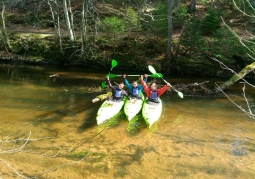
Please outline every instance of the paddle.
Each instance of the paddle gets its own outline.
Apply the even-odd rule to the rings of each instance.
[[[109,73],[110,75],[110,73],[114,67],[116,67],[118,63],[117,62],[115,59],[112,59],[111,64],[111,68]]]
[[[155,78],[160,78],[164,76],[160,73],[154,73],[156,74],[147,75]],[[110,77],[108,78],[114,78],[118,76],[122,76],[123,75],[110,74],[106,75]],[[141,76],[139,75],[126,75],[129,76]]]
[[[117,62],[115,59],[112,59],[111,64],[111,68],[107,76],[108,76],[112,75],[110,74],[113,68],[117,66],[118,63]],[[101,83],[101,87],[104,88],[106,87],[106,82],[105,81]],[[109,78],[110,78],[110,77],[109,76]]]
[[[106,82],[104,80],[101,84],[101,87],[104,89],[106,86]]]
[[[183,93],[177,90],[169,83],[171,88],[176,92],[177,92],[178,95],[182,98],[183,98]],[[151,73],[156,74],[157,74],[156,70],[150,65],[149,64],[148,68]],[[161,77],[164,82],[167,83],[168,83],[166,80]]]

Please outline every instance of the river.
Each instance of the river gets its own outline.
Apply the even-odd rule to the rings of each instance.
[[[184,95],[183,100],[176,94],[163,94],[162,99],[164,107],[161,119],[156,124],[152,130],[148,130],[140,114],[138,115],[137,120],[129,124],[122,112],[102,126],[96,126],[96,114],[101,102],[94,103],[90,101],[101,92],[87,92],[91,87],[98,88],[107,72],[77,68],[60,68],[45,66],[31,66],[0,64],[0,131],[1,135],[0,158],[0,178],[45,178],[49,179],[92,178],[161,179],[181,178],[190,179],[206,179],[210,178],[217,179],[250,179],[255,178],[255,121],[240,110],[223,95],[207,96],[198,96]],[[242,96],[242,84],[236,84],[229,91],[229,96],[240,104],[245,106],[245,102]],[[178,77],[164,77],[174,85],[178,83],[187,83],[202,82],[206,79]],[[59,74],[64,82],[63,84],[58,77],[55,82],[49,75]],[[252,107],[254,105],[252,96],[248,96]],[[221,82],[216,80],[211,83]]]

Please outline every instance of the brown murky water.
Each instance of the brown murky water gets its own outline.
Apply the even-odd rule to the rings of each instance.
[[[18,67],[1,64],[0,69],[0,131],[1,135],[0,156],[0,178],[6,179],[11,178],[45,178],[49,179],[92,178],[162,179],[183,178],[206,179],[211,178],[218,179],[241,179],[245,178],[250,179],[255,178],[255,121],[248,117],[224,97],[197,97],[185,96],[183,100],[175,94],[163,95],[164,109],[162,117],[150,132],[147,128],[141,116],[129,124],[122,113],[101,127],[96,125],[95,116],[100,103],[92,104],[90,100],[100,93],[87,93],[84,89],[93,85],[100,85],[105,73],[86,72],[72,69],[59,70],[39,67]],[[60,81],[53,82],[49,76],[55,73],[60,74],[66,83],[61,87]],[[241,87],[237,86],[230,96],[245,104],[239,94]],[[200,82],[197,78],[195,82]]]

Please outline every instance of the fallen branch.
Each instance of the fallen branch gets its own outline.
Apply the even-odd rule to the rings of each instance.
[[[15,149],[5,149],[5,150],[0,152],[0,154],[7,153],[16,153],[21,151],[29,141],[30,135],[31,135],[31,131],[30,130],[28,138],[26,139],[24,144],[19,148]]]
[[[17,175],[22,178],[29,179],[29,177],[27,177],[21,174],[17,171],[9,164],[4,160],[3,161],[0,157],[0,161],[1,161],[9,168]]]
[[[242,90],[243,90],[243,95],[245,100],[248,107],[249,112],[247,112],[244,108],[233,101],[223,90],[220,86],[216,84],[217,88],[217,90],[223,93],[229,100],[229,101],[239,108],[240,110],[250,117],[250,118],[255,119],[255,116],[252,112],[248,101],[245,95],[245,84],[244,86]]]

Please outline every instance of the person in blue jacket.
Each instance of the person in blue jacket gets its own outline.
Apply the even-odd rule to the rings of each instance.
[[[130,84],[126,78],[126,74],[123,74],[124,82],[124,83],[127,87],[128,88],[130,97],[136,99],[141,99],[141,95],[143,88],[144,87],[140,84],[138,85],[137,81],[133,81],[131,86]],[[147,74],[145,74],[143,79],[146,84],[147,81]]]

